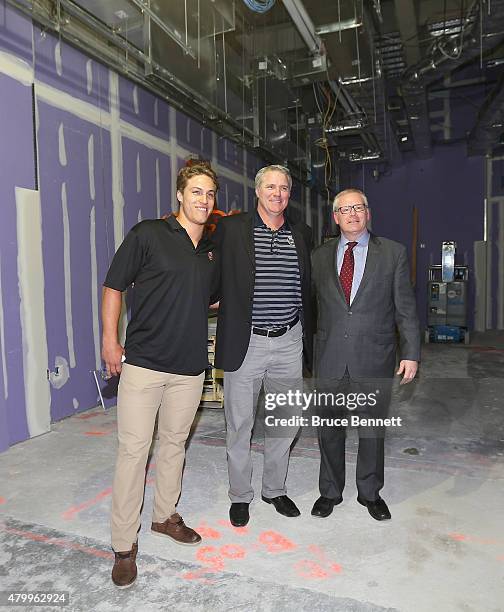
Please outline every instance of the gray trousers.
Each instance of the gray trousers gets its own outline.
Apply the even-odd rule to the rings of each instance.
[[[299,321],[294,327],[282,336],[274,338],[251,334],[248,350],[240,368],[232,372],[224,371],[224,406],[227,429],[227,457],[230,488],[229,495],[231,501],[251,503],[254,493],[251,483],[252,474],[251,437],[259,392],[263,383],[265,393],[287,393],[294,386],[301,389],[302,381],[302,326]],[[295,436],[290,428],[287,435],[265,436],[264,451],[264,466],[262,484],[262,495],[268,499],[286,494],[285,484],[288,467],[290,447]]]

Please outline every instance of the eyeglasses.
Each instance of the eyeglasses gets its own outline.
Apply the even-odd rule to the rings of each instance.
[[[343,215],[345,215],[349,214],[352,209],[355,213],[359,213],[364,212],[367,207],[367,205],[363,204],[357,204],[355,205],[348,205],[337,208],[335,212],[339,212]]]

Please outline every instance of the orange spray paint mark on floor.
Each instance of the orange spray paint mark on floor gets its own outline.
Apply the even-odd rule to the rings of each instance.
[[[337,574],[342,572],[342,566],[328,559],[327,555],[323,549],[317,545],[309,545],[308,550],[317,560],[316,562],[311,560],[302,560],[295,564],[294,568],[297,575],[300,577],[308,579],[326,579],[335,573]]]
[[[71,507],[61,514],[64,520],[73,520],[77,514],[86,509],[100,502],[104,499],[112,494],[112,486],[99,493],[93,498],[82,503]]]
[[[468,536],[458,533],[452,533],[448,534],[450,538],[456,541],[464,541],[468,540]]]
[[[28,531],[10,528],[0,524],[0,530],[26,539],[60,547],[66,549],[76,550],[95,557],[107,559],[114,559],[114,554],[110,552],[104,551],[94,548],[85,546],[69,540],[54,538]]]
[[[245,549],[239,545],[235,544],[227,544],[229,545],[222,546],[219,551],[222,556],[229,559],[242,559],[245,557],[246,553]]]
[[[81,420],[85,420],[93,418],[98,416],[102,416],[105,414],[102,412],[93,412],[95,413],[77,415],[74,417]]]
[[[196,554],[196,559],[201,563],[214,571],[223,571],[225,566],[223,558],[219,555],[217,547],[212,546],[204,546],[199,548]]]
[[[6,503],[6,499],[5,498],[0,496],[0,504],[2,504]]]
[[[218,548],[214,546],[204,546],[198,549],[196,553],[196,560],[204,566],[206,566],[198,570],[187,572],[181,576],[187,580],[199,580],[205,583],[212,583],[213,581],[206,578],[206,574],[211,573],[221,572],[225,570],[225,559],[232,559],[230,560],[243,559],[246,555],[246,551],[242,546],[235,544],[229,544]]]
[[[288,551],[296,548],[296,544],[292,542],[282,535],[274,531],[264,531],[259,536],[259,542],[267,547],[268,552],[275,553],[279,553]]]
[[[215,582],[204,577],[204,575],[212,571],[206,568],[203,569],[192,572],[187,572],[181,576],[182,578],[188,580],[198,580],[203,583],[207,584],[211,584]]]
[[[223,535],[218,531],[209,526],[204,520],[194,529],[204,538],[213,539],[220,539]]]
[[[301,560],[294,565],[295,571],[298,577],[313,579],[325,579],[329,577],[329,574],[318,564],[313,561],[307,560]]]
[[[62,513],[62,518],[66,520],[73,520],[77,514],[101,502],[105,498],[112,494],[112,487],[108,487],[96,495],[96,496],[77,505],[72,506]],[[152,485],[155,481],[155,477],[147,477],[145,481],[146,485]],[[156,464],[152,463],[146,473],[149,474],[153,472],[155,465]]]
[[[454,532],[447,535],[452,539],[456,541],[460,541],[469,542],[477,544],[490,545],[494,545],[503,544],[504,540],[482,538],[478,536],[472,536]]]

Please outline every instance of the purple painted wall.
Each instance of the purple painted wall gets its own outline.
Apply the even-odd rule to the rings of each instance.
[[[244,168],[244,151],[237,144],[230,141],[223,137],[218,137],[217,144],[217,155],[219,162],[221,165],[241,174]]]
[[[219,190],[217,198],[218,208],[223,211],[228,212],[233,209],[245,210],[244,202],[243,187],[244,185],[226,177],[221,176],[219,179]]]
[[[36,26],[33,27],[33,40],[35,64],[35,73],[38,80],[74,97],[90,103],[104,110],[109,110],[109,84],[108,69],[104,66],[82,54],[81,52]]]
[[[191,118],[176,110],[176,137],[177,141],[182,147],[204,159],[210,160],[212,157],[212,133],[208,128],[204,127]]]
[[[4,0],[0,0],[0,49],[9,52],[31,64],[32,60],[32,25],[30,21],[6,4]]]
[[[20,298],[18,285],[15,186],[33,189],[35,185],[35,176],[32,116],[32,87],[20,83],[0,73],[0,131],[2,135],[0,142],[0,200],[2,204],[2,222],[0,226],[0,244],[3,321],[5,364],[6,377],[0,372],[2,383],[0,408],[3,413],[0,419],[0,450],[27,437],[28,431],[25,411],[21,408],[25,405],[22,339],[20,316]],[[19,117],[25,117],[28,119],[20,124]]]
[[[169,129],[169,106],[165,101],[124,78],[120,76],[119,81],[120,113],[122,119],[139,128],[147,132],[162,138],[168,138],[170,134]]]
[[[372,228],[375,233],[406,244],[411,257],[413,218],[413,207],[418,208],[419,220],[418,247],[423,243],[425,248],[417,248],[417,297],[418,311],[422,326],[426,325],[427,271],[428,265],[441,263],[441,242],[449,240],[457,241],[456,264],[469,265],[470,273],[474,273],[474,242],[483,239],[484,195],[484,162],[482,157],[467,157],[465,146],[460,144],[436,149],[434,157],[428,160],[409,160],[400,167],[393,168],[376,182],[372,176],[373,166],[367,166],[363,175],[362,168],[354,168],[352,185],[364,190],[368,196],[372,217]],[[474,282],[470,281],[468,312],[470,328],[474,322]],[[342,189],[351,185],[341,185]]]
[[[105,130],[38,100],[39,129],[38,133],[39,167],[42,215],[43,247],[46,302],[46,320],[48,344],[49,369],[54,371],[57,356],[68,361],[70,378],[62,387],[51,387],[51,420],[58,420],[79,409],[87,409],[96,402],[97,393],[94,380],[90,372],[96,368],[93,333],[92,291],[100,295],[100,286],[114,250],[110,205],[111,199],[110,136]],[[75,367],[69,354],[69,340],[66,327],[64,229],[62,202],[62,184],[66,186],[70,248],[71,297]],[[93,288],[91,282],[91,250],[90,246],[91,210],[94,206],[96,216],[95,227],[97,271],[97,286]],[[95,200],[91,199],[88,160],[89,139],[92,135],[94,146],[94,174]],[[61,164],[58,133],[62,125],[66,154],[66,165]]]
[[[122,141],[123,169],[123,195],[125,200],[124,221],[125,234],[142,219],[155,218],[169,212],[172,210],[170,177],[171,163],[168,157],[141,144],[124,137]],[[156,160],[159,167],[160,197],[160,215],[157,212],[156,179]],[[139,169],[141,179],[137,185],[137,173]]]

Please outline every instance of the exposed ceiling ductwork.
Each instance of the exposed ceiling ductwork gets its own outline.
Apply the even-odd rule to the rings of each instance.
[[[161,96],[225,136],[261,151],[266,158],[287,162],[301,179],[321,182],[329,191],[338,188],[338,166],[346,162],[399,163],[402,155],[430,156],[434,147],[470,136],[470,150],[474,153],[490,152],[501,138],[502,72],[504,65],[504,0],[476,0],[467,5],[461,0],[340,0],[331,3],[324,0],[186,0],[179,2],[145,0],[7,0],[44,25]]]
[[[404,74],[400,85],[416,153],[421,158],[431,157],[432,152],[429,111],[427,99],[427,89],[431,83],[441,80],[444,76],[452,73],[458,68],[478,58],[482,61],[488,51],[499,47],[504,40],[504,1],[495,0],[487,5],[481,0],[473,0],[465,14],[462,10],[458,19],[451,19],[447,24],[446,15],[442,24],[432,24],[430,30],[433,39],[423,58],[409,67]],[[396,7],[402,18],[398,21],[403,24],[401,32],[403,41],[407,41],[413,30],[411,26],[405,25],[406,19],[405,13],[411,19],[411,10],[405,11],[405,6],[412,8],[410,2],[397,2]],[[408,58],[416,57],[417,45],[412,45],[416,53],[409,53]]]

